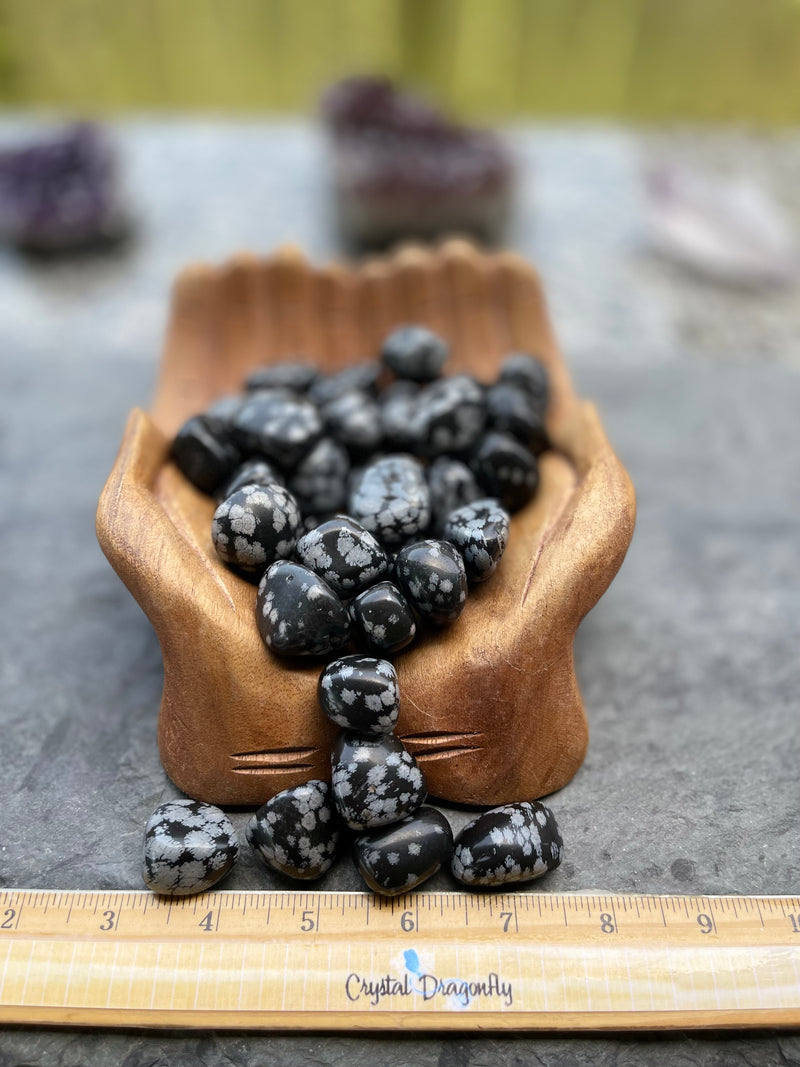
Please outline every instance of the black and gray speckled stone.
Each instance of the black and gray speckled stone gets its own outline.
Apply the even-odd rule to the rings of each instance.
[[[425,327],[417,325],[407,325],[398,328],[386,337],[381,348],[381,357],[384,363],[398,378],[420,383],[432,381],[440,375],[448,356],[449,347],[445,340]]]
[[[456,509],[449,514],[443,526],[442,536],[454,544],[462,556],[469,581],[479,583],[488,579],[494,573],[508,543],[510,523],[510,517],[496,500],[483,498]]]
[[[438,537],[443,535],[443,524],[452,511],[481,497],[483,493],[476,481],[473,473],[463,461],[447,456],[442,456],[435,459],[428,467],[427,474],[431,499],[432,520],[431,525],[432,532]]]
[[[392,664],[386,660],[358,655],[352,655],[338,659],[327,665],[320,675],[317,692],[321,709],[333,722],[345,729],[363,736],[382,736],[393,731],[399,712],[399,695],[397,675]]]
[[[260,575],[275,560],[288,558],[294,551],[301,525],[301,515],[296,501],[289,491],[277,484],[266,485],[248,484],[237,490],[216,508],[211,527],[211,538],[217,553],[223,561],[245,572]]]
[[[362,830],[388,825],[415,811],[425,800],[427,792],[423,775],[416,761],[398,738],[392,735],[376,738],[367,738],[346,731],[338,739],[332,751],[332,790],[338,814],[351,829]]]
[[[385,446],[389,450],[396,452],[407,452],[413,448],[415,437],[412,427],[412,422],[416,401],[420,388],[417,384],[406,380],[398,380],[389,384],[378,396]]]
[[[223,879],[231,870],[238,854],[238,845],[235,831],[228,817],[216,806],[189,799],[176,799],[164,803],[155,810],[146,823],[143,852],[142,875],[145,884],[156,893],[171,896],[184,896],[199,893],[209,889]]]
[[[540,409],[523,388],[510,382],[499,381],[486,390],[486,427],[502,433],[509,433],[537,455],[548,447],[548,439],[544,422],[544,412]]]
[[[350,635],[350,618],[345,607],[328,584],[310,569],[295,562],[280,560],[268,568],[259,584],[256,602],[256,619],[259,631],[268,649],[279,656],[322,656],[338,650],[348,643]]]
[[[531,353],[515,352],[507,355],[502,362],[499,378],[500,382],[513,385],[523,390],[527,396],[535,413],[542,417],[546,409],[549,395],[549,375],[543,362]]]
[[[430,520],[430,496],[424,468],[414,456],[402,454],[393,454],[378,459],[366,465],[353,480],[348,503],[348,513],[386,545],[400,545],[426,528]]]
[[[342,509],[347,501],[348,488],[347,484],[350,471],[350,461],[346,448],[331,437],[325,436],[320,439],[289,473],[289,485],[305,515],[309,514],[324,514]]]
[[[383,895],[392,896],[413,890],[433,876],[444,865],[449,864],[453,847],[453,835],[446,817],[435,808],[425,806],[384,830],[361,835],[354,842],[353,853],[361,875],[370,889]]]
[[[426,539],[413,542],[403,547],[397,555],[395,562],[395,573],[398,586],[416,612],[436,625],[446,625],[455,621],[464,609],[467,598],[467,578],[463,559],[458,549],[448,540]]]
[[[308,398],[314,403],[321,407],[354,390],[366,391],[371,394],[375,392],[376,386],[381,373],[381,364],[376,360],[367,360],[357,363],[353,363],[331,375],[318,377],[308,390]]]
[[[552,810],[540,801],[512,803],[494,808],[479,815],[462,828],[455,839],[451,870],[457,880],[468,886],[494,886],[531,881],[555,869],[562,861],[563,841]]]
[[[310,530],[301,537],[296,546],[296,554],[301,563],[320,575],[340,597],[344,599],[354,597],[381,579],[388,569],[389,564],[386,552],[371,533],[349,516],[337,515]]]
[[[409,645],[416,635],[416,622],[410,606],[394,582],[384,581],[373,585],[353,599],[349,606],[350,616],[362,643],[373,654],[380,657],[391,656]]]
[[[319,372],[315,365],[305,357],[299,356],[295,359],[285,360],[255,368],[247,377],[243,387],[248,391],[278,388],[300,393],[306,392],[319,376]]]
[[[457,453],[469,450],[478,439],[484,427],[486,415],[484,391],[474,379],[465,374],[459,374],[436,380],[422,389],[416,403],[410,426],[414,441],[412,449],[419,454],[428,457],[435,457],[447,453]]]
[[[287,470],[292,469],[310,450],[323,433],[323,424],[316,406],[303,397],[284,389],[274,388],[252,392],[245,400],[233,419],[233,427],[242,450],[251,454],[262,455],[274,461]]]
[[[314,880],[326,873],[335,861],[339,842],[339,826],[328,782],[314,779],[295,787],[281,791],[264,804],[251,817],[246,826],[246,839],[258,857],[270,867],[291,878],[302,880]]]
[[[353,455],[367,457],[380,448],[383,438],[381,410],[375,398],[365,391],[355,389],[344,393],[329,402],[320,409],[327,431],[332,437],[345,446]]]
[[[200,414],[191,418],[179,428],[172,442],[170,455],[185,477],[204,493],[213,493],[222,482],[229,477],[241,459],[241,453],[238,447],[230,438],[222,420],[216,418],[212,415]]]
[[[504,508],[513,513],[529,501],[537,489],[539,481],[538,466],[535,455],[510,434],[491,431],[483,435],[471,456],[469,462],[479,484],[487,496],[497,498]]]

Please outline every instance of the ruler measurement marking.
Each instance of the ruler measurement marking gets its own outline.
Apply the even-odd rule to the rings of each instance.
[[[793,936],[789,916],[800,913],[797,898],[739,898],[698,896],[679,901],[668,897],[601,894],[505,894],[494,897],[432,894],[388,901],[363,893],[219,893],[161,903],[145,892],[51,893],[21,890],[3,897],[26,907],[19,930],[8,930],[0,982],[0,1008],[5,1022],[18,1002],[21,983],[26,1007],[53,1012],[61,1000],[68,1013],[60,1021],[81,1021],[81,1011],[146,1012],[166,1002],[177,1017],[176,1023],[161,1012],[157,1022],[164,1025],[201,1025],[190,1020],[216,1008],[235,1022],[237,1013],[266,1012],[270,1019],[248,1018],[248,1025],[274,1025],[278,1000],[291,1006],[289,1026],[304,1026],[300,1016],[309,1013],[307,1028],[348,1026],[341,1014],[369,1027],[392,1027],[391,1008],[399,1026],[432,1026],[430,1012],[455,1010],[459,996],[422,997],[415,971],[410,975],[417,992],[381,996],[372,1016],[367,996],[345,999],[344,944],[350,969],[369,981],[396,971],[403,977],[403,950],[418,949],[425,972],[461,982],[483,981],[497,968],[498,982],[513,981],[513,1008],[497,1000],[473,998],[463,1008],[464,1019],[496,1017],[488,1026],[501,1027],[503,1010],[585,1014],[578,1026],[609,1027],[608,1013],[717,1012],[716,1024],[756,1025],[752,1012],[788,1012],[789,1023],[800,1021],[800,937]],[[272,936],[248,912],[271,909],[273,902],[286,916]],[[197,916],[216,904],[214,934],[196,930]],[[374,904],[384,916],[376,934],[364,939]],[[607,909],[616,930],[600,932],[596,909]],[[315,929],[302,933],[298,924],[304,910],[316,917]],[[104,909],[125,920],[102,932]],[[408,911],[415,926],[401,930],[400,917]],[[268,954],[283,951],[283,973]],[[659,912],[665,929],[662,939],[654,922]],[[158,940],[169,922],[172,940]],[[529,1019],[521,1026],[545,1026]],[[645,1026],[628,1018],[626,1026]]]

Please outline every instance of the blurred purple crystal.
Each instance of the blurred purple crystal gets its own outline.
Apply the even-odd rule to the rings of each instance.
[[[79,123],[49,137],[23,147],[0,152],[0,236],[28,252],[54,253],[103,246],[120,240],[128,234],[128,219],[122,204],[115,154],[105,132],[95,124]]]
[[[334,183],[341,225],[346,237],[357,244],[378,245],[406,236],[431,237],[450,232],[466,232],[489,241],[500,240],[507,219],[513,175],[510,154],[495,133],[452,123],[431,105],[408,92],[398,90],[388,79],[375,77],[346,78],[329,89],[322,99],[321,112],[333,142]]]

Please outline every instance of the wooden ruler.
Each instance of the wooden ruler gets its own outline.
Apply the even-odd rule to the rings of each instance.
[[[417,894],[390,900],[363,893],[287,892],[215,892],[172,901],[144,892],[59,892],[0,890],[0,1023],[323,1029],[593,1029],[800,1025],[800,897],[689,897],[586,894]]]

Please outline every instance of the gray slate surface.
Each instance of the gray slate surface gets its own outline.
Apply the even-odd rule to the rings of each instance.
[[[599,889],[659,893],[797,893],[800,889],[798,845],[798,729],[800,618],[798,589],[800,350],[797,295],[727,293],[679,274],[642,251],[638,163],[673,148],[677,139],[606,129],[528,129],[511,133],[527,174],[510,243],[539,265],[550,294],[555,323],[581,394],[593,398],[637,489],[639,512],[635,540],[619,576],[578,632],[577,664],[592,732],[589,756],[574,780],[551,800],[565,838],[566,862],[533,892]],[[154,735],[162,679],[159,647],[147,621],[103,557],[94,537],[94,510],[131,407],[151,397],[171,277],[190,258],[218,260],[242,246],[264,252],[291,238],[318,260],[335,255],[335,233],[328,215],[321,140],[313,127],[299,123],[213,123],[136,121],[119,127],[140,238],[121,255],[50,266],[29,263],[8,252],[0,257],[0,499],[0,675],[1,683],[0,886],[44,888],[140,888],[139,851],[144,822],[157,803],[177,794],[160,768]],[[800,1037],[776,1034],[607,1036],[364,1036],[104,1032],[15,1028],[0,1033],[0,1064],[124,1065],[402,1063],[463,1067],[527,1064],[799,1064]],[[753,154],[799,216],[786,176],[800,157],[800,137],[753,143],[738,135],[715,137],[724,158],[746,164]],[[255,868],[246,852],[225,888],[246,889],[279,885]],[[324,881],[325,889],[361,888],[346,862]],[[681,136],[680,149],[710,152],[708,138]],[[0,137],[10,140],[27,128],[24,120],[4,120]],[[731,320],[740,321],[750,344],[731,334]],[[430,888],[453,888],[443,873]],[[249,813],[234,812],[240,829]]]

